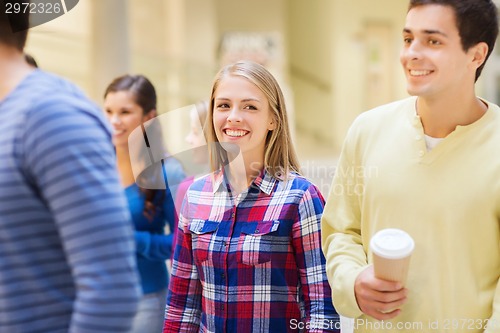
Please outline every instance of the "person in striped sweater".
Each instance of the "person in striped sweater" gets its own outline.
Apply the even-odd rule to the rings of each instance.
[[[140,291],[135,258],[134,234],[126,202],[117,174],[110,130],[99,108],[88,100],[78,88],[64,79],[34,68],[26,63],[23,52],[27,34],[28,14],[6,16],[4,2],[1,1],[0,23],[0,201],[0,332],[19,333],[37,332],[66,333],[128,332],[136,312]],[[15,33],[19,21],[25,29]]]

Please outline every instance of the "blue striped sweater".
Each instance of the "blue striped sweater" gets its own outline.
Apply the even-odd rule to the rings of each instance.
[[[130,327],[140,293],[136,268],[133,230],[123,192],[118,181],[110,133],[99,109],[85,98],[78,88],[63,79],[36,69],[0,102],[0,332],[12,333],[39,332],[126,332]]]

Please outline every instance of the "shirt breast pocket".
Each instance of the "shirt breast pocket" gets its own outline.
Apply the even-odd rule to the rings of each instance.
[[[237,257],[239,262],[246,265],[256,265],[265,263],[271,261],[272,249],[272,243],[280,224],[280,220],[274,220],[272,221],[265,221],[252,223],[250,222],[243,225],[238,243],[238,255]]]
[[[193,257],[195,264],[201,264],[209,259],[209,255],[212,250],[215,243],[215,233],[219,226],[219,222],[198,219],[194,219],[190,221],[188,228],[191,234],[192,240],[192,245]]]

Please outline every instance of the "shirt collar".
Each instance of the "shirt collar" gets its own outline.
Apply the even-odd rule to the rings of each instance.
[[[270,196],[275,185],[278,180],[270,173],[265,169],[261,171],[261,172],[253,182],[250,187],[256,187],[260,189],[260,190]],[[213,174],[213,193],[217,192],[221,187],[225,180],[224,173],[224,169],[218,171]]]

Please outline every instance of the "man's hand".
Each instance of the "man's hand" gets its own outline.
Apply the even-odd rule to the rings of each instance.
[[[362,312],[378,320],[385,320],[394,318],[401,312],[400,307],[407,301],[407,289],[404,288],[401,283],[379,279],[375,277],[373,266],[369,266],[359,274],[355,281],[354,290],[357,303]]]

